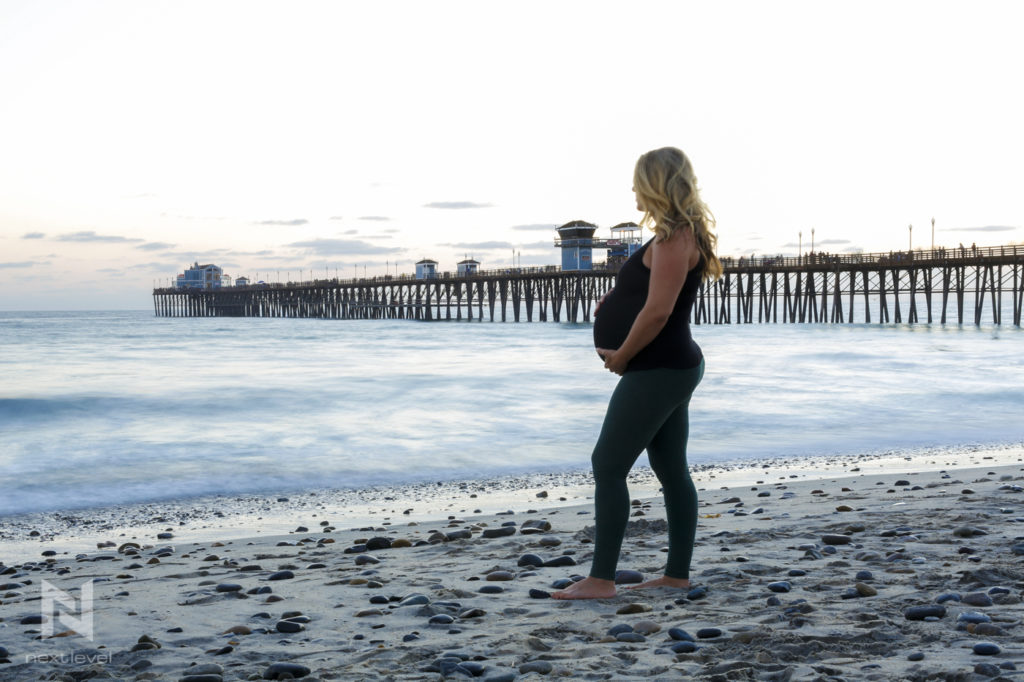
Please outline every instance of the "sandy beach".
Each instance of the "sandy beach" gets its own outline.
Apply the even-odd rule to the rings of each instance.
[[[700,519],[689,590],[628,591],[629,584],[661,574],[667,537],[662,504],[650,470],[639,470],[631,485],[633,514],[620,561],[619,594],[614,599],[574,602],[551,600],[548,593],[589,569],[593,520],[585,476],[548,476],[529,481],[427,485],[392,491],[253,498],[199,507],[166,505],[161,518],[120,517],[107,509],[108,528],[88,529],[97,522],[88,512],[4,521],[0,557],[0,680],[181,680],[189,682],[272,679],[334,680],[533,679],[886,680],[1017,679],[1023,666],[1024,465],[1020,447],[926,456],[762,463],[740,467],[700,467]],[[91,588],[91,624],[82,607]],[[93,541],[90,551],[72,549]]]

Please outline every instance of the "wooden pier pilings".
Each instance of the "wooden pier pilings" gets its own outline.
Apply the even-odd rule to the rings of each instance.
[[[725,259],[725,275],[717,282],[702,286],[691,317],[694,324],[781,323],[911,323],[1003,324],[1004,311],[1011,315],[1013,325],[1020,327],[1024,300],[1024,245],[998,247],[923,250],[884,254],[825,255],[815,254],[786,258]],[[542,268],[521,268],[423,280],[405,276],[255,285],[204,290],[163,288],[153,290],[155,315],[174,317],[226,316],[370,319],[589,322],[594,305],[614,284],[614,270],[566,271],[550,266]]]

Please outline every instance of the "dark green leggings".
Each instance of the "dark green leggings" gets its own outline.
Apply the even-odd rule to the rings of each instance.
[[[691,369],[656,369],[628,372],[622,376],[611,397],[600,435],[592,455],[592,463],[595,481],[595,512],[596,532],[594,553],[590,576],[613,580],[630,511],[630,500],[626,481],[627,475],[642,451],[646,448],[651,466],[663,488],[669,532],[669,551],[665,576],[688,579],[697,522],[697,494],[689,473],[686,458],[686,447],[688,432],[688,407],[691,395],[703,376],[704,364],[702,359],[699,365]]]

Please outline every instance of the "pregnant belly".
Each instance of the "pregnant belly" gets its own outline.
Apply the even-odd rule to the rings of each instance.
[[[596,348],[615,349],[619,348],[625,340],[635,319],[643,305],[643,301],[634,297],[616,296],[612,293],[601,306],[596,316],[593,328],[594,342]]]

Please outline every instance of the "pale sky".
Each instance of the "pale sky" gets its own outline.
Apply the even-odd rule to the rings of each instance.
[[[811,247],[836,253],[929,247],[934,216],[936,245],[996,245],[1024,241],[1024,5],[1018,2],[555,2],[145,2],[0,0],[0,310],[151,309],[151,291],[195,261],[217,263],[229,274],[273,280],[305,274],[412,272],[414,261],[430,256],[448,270],[468,254],[488,267],[507,267],[517,249],[523,265],[558,264],[553,227],[577,218],[594,222],[605,237],[613,224],[639,219],[630,190],[633,166],[639,154],[658,146],[680,146],[693,161],[705,199],[717,217],[721,255],[793,253]]]

